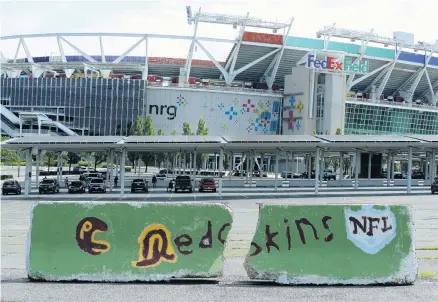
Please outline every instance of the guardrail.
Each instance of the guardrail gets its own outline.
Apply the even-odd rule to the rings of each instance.
[[[148,82],[147,86],[158,87],[181,88],[201,89],[212,90],[226,91],[247,92],[251,92],[271,94],[278,94],[280,97],[283,93],[283,91],[279,91],[259,89],[241,87],[221,86],[213,86],[193,84],[183,83],[177,83],[157,82]]]
[[[423,105],[414,103],[399,102],[383,100],[379,100],[365,99],[353,97],[349,97],[348,96],[347,101],[355,101],[367,103],[378,104],[390,105],[395,107],[412,108],[418,108],[434,110],[438,111],[438,107],[436,106],[424,104]]]

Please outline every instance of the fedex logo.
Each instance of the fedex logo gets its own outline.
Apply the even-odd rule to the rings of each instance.
[[[368,61],[362,62],[355,64],[351,59],[347,58],[341,60],[337,58],[329,56],[322,60],[316,58],[314,54],[309,54],[307,60],[306,67],[312,69],[325,70],[335,72],[363,73],[368,73],[369,69],[369,65]]]

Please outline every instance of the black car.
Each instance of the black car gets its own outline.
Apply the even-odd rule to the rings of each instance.
[[[89,178],[88,189],[88,191],[89,193],[98,192],[106,193],[106,186],[104,180],[101,178]]]
[[[4,195],[12,193],[19,195],[21,194],[21,187],[17,180],[7,180],[3,183],[2,190],[2,194]]]
[[[431,185],[431,193],[433,194],[438,193],[438,177],[435,177],[434,181]]]
[[[57,180],[55,179],[44,179],[40,182],[39,187],[39,194],[46,193],[59,193],[59,184]]]
[[[85,193],[85,184],[81,181],[72,181],[68,186],[68,193]]]
[[[141,191],[147,193],[148,193],[148,182],[143,179],[134,179],[131,184],[131,193],[138,192],[136,191]]]
[[[191,193],[193,192],[193,189],[191,181],[190,176],[177,176],[175,182],[175,193],[179,192],[177,191],[181,191],[188,190],[190,194]]]
[[[423,172],[419,171],[415,171],[412,173],[412,177],[410,178],[415,179],[425,179],[425,174]]]

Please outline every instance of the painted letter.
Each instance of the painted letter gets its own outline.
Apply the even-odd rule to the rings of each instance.
[[[222,242],[220,243],[225,244],[225,240],[222,238],[222,234],[227,227],[230,227],[230,223],[225,223],[220,229],[218,233],[218,238],[219,242]]]
[[[388,231],[392,229],[392,225],[391,224],[388,228],[387,223],[388,217],[382,217],[382,219],[384,226],[382,229],[382,232],[384,232]]]
[[[139,260],[131,262],[132,266],[142,268],[159,266],[158,265],[163,261],[170,263],[176,263],[177,257],[172,246],[170,233],[164,225],[158,224],[152,224],[144,229],[139,238],[138,242],[140,246],[139,251]]]
[[[78,245],[83,251],[92,255],[99,255],[106,252],[110,249],[110,243],[102,240],[95,240],[94,237],[97,232],[107,232],[108,228],[107,224],[101,220],[95,217],[86,217],[79,222],[76,228],[76,240]]]
[[[358,226],[365,234],[367,227],[367,217],[362,215],[363,223],[362,225],[355,217],[349,217],[349,221],[351,221],[352,222],[354,227],[353,234],[357,234],[358,232]]]
[[[181,250],[181,247],[186,246],[190,246],[192,243],[193,242],[191,237],[190,236],[186,234],[183,234],[175,238],[174,242],[176,246],[176,247],[181,254],[186,255],[192,254],[194,252],[191,250],[187,250],[185,251]],[[182,241],[182,239],[186,239],[186,241]]]
[[[262,250],[260,246],[256,243],[252,241],[251,243],[252,244],[250,245],[255,247],[255,251],[254,252],[249,255],[251,256],[255,256],[259,254],[259,252],[260,254]]]
[[[177,111],[177,107],[175,106],[169,106],[167,109],[167,113],[168,117],[166,118],[169,120],[171,120],[175,119]]]
[[[300,220],[295,220],[296,225],[300,235],[300,238],[303,244],[306,244],[305,235],[303,229],[302,230],[301,224],[304,224],[312,227],[313,232],[316,240],[320,240],[319,239],[317,235],[317,231],[316,229],[310,221],[305,218],[301,218]]]
[[[332,219],[332,217],[328,216],[324,216],[322,219],[322,223],[325,229],[329,231],[331,231],[327,222],[327,221]],[[334,236],[333,233],[331,233],[326,237],[324,239],[325,242],[329,242],[332,241]]]
[[[208,229],[206,234],[202,237],[200,242],[199,244],[199,248],[212,248],[212,224],[210,220],[208,222]]]
[[[368,217],[369,225],[369,231],[367,233],[368,236],[373,236],[373,229],[378,229],[378,225],[373,225],[373,222],[377,222],[378,224],[380,222],[380,218],[376,218]]]
[[[278,235],[278,232],[275,232],[271,233],[270,230],[270,226],[268,225],[266,225],[265,235],[266,237],[266,245],[268,253],[270,253],[271,247],[271,246],[275,247],[278,251],[280,251],[279,247],[273,240],[274,237]]]

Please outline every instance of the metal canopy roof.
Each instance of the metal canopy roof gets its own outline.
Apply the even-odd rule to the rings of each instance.
[[[415,152],[430,151],[434,149],[438,150],[438,135],[398,136],[394,135],[380,136],[349,135],[341,136],[281,135],[261,135],[259,136],[227,136],[223,137],[215,136],[131,136],[127,137],[115,136],[103,136],[87,137],[83,136],[71,137],[25,137],[12,139],[0,144],[2,148],[20,150],[37,147],[42,150],[55,151],[88,152],[103,151],[111,149],[120,150],[125,147],[128,151],[145,152],[178,152],[182,151],[217,152],[222,148],[227,151],[238,152],[252,151],[257,152],[275,152],[279,150],[283,151],[312,152],[318,147],[327,152],[352,152],[358,149],[363,152],[385,152],[389,151],[406,152],[409,147],[413,147]]]

